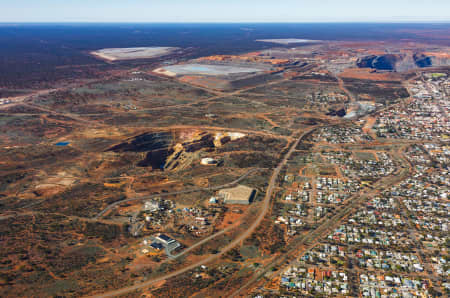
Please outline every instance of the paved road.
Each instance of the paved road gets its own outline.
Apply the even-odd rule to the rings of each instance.
[[[246,178],[253,173],[264,169],[259,168],[255,168],[250,170],[243,175],[237,179],[229,183],[222,185],[213,187],[205,188],[197,188],[180,191],[168,193],[164,193],[141,197],[131,198],[115,202],[107,206],[107,207],[94,217],[94,219],[98,219],[102,217],[109,211],[118,206],[124,203],[136,201],[147,200],[158,197],[164,197],[190,193],[202,191],[212,191],[221,189],[234,186],[235,185]]]
[[[253,233],[263,220],[270,208],[272,195],[279,175],[283,167],[284,167],[301,140],[311,132],[321,126],[314,126],[303,132],[293,144],[282,160],[274,170],[270,179],[259,215],[256,219],[245,232],[234,239],[226,246],[220,250],[219,254],[212,255],[200,261],[160,277],[120,289],[96,295],[90,297],[94,298],[112,297],[121,295],[150,286],[156,283],[179,275],[203,265],[211,262],[219,258],[224,254],[238,245]]]

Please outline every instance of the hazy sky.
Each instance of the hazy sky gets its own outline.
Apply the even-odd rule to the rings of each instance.
[[[0,22],[277,22],[358,21],[450,21],[450,0],[105,0],[104,0],[0,0]]]

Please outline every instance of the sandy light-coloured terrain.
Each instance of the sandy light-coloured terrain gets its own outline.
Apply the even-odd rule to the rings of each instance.
[[[137,47],[135,48],[113,48],[103,49],[96,51],[91,52],[91,54],[99,58],[110,61],[128,60],[139,59],[145,59],[157,57],[169,54],[178,49],[174,47]]]
[[[165,72],[174,73],[178,75],[188,75],[192,74],[211,75],[224,75],[244,73],[260,72],[265,69],[261,67],[246,67],[231,65],[218,65],[196,64],[182,64],[178,65],[168,66],[164,68]]]

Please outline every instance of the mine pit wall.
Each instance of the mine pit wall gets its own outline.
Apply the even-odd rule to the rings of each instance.
[[[158,132],[154,133],[148,133],[142,134],[120,144],[116,145],[106,151],[112,151],[117,153],[124,152],[146,152],[146,157],[136,165],[140,167],[152,167],[152,169],[163,169],[168,157],[174,152],[172,148],[174,137],[171,132]]]
[[[168,149],[163,149],[151,151],[146,154],[146,158],[138,163],[137,166],[142,167],[146,167],[151,166],[153,170],[154,169],[164,169],[168,157],[173,153],[172,149],[166,148]]]
[[[186,142],[182,144],[186,152],[195,152],[204,148],[213,148],[215,147],[214,142],[214,136],[210,134],[205,134],[200,140],[192,142]]]
[[[116,145],[106,151],[123,152],[129,151],[132,152],[143,152],[162,149],[167,148],[172,144],[174,138],[171,132],[157,132],[155,133],[147,133],[137,136],[126,142]]]
[[[185,161],[188,160],[193,156],[189,154],[205,149],[210,149],[215,147],[215,138],[213,134],[205,132],[201,133],[198,138],[192,140],[177,144],[177,138],[174,132],[156,132],[152,133],[147,133],[139,135],[124,142],[114,146],[107,150],[119,153],[128,152],[145,153],[145,157],[137,163],[137,167],[150,167],[155,170],[172,170],[176,168]],[[221,142],[225,142],[228,140],[225,136]]]

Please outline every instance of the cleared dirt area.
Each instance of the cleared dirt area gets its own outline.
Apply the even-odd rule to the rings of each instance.
[[[401,81],[402,77],[402,75],[398,73],[388,72],[376,72],[375,70],[368,68],[348,68],[343,71],[343,72],[339,74],[340,77],[345,78],[349,78],[365,80],[380,81]]]

